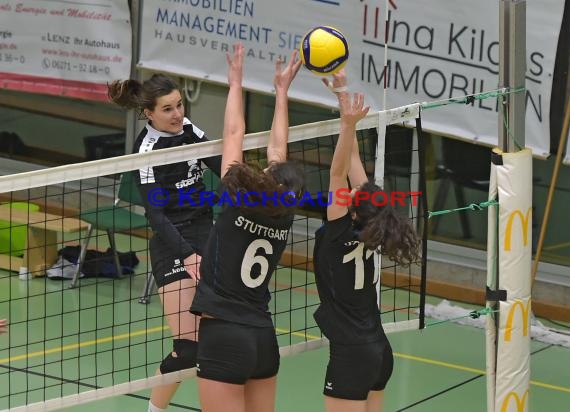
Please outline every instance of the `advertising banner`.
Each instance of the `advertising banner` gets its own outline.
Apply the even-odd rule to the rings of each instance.
[[[130,14],[127,0],[76,0],[72,1],[52,0],[0,0],[0,88],[94,100],[107,100],[107,83],[117,79],[129,78],[132,48]]]
[[[348,38],[350,58],[347,67],[350,90],[366,92],[368,102],[376,110],[405,106],[417,102],[433,101],[498,89],[499,51],[499,0],[389,0],[387,14],[384,1],[353,0],[144,0],[139,67],[172,73],[218,83],[226,83],[226,54],[235,42],[242,42],[248,51],[243,85],[251,90],[272,93],[274,63],[278,57],[289,58],[291,52],[299,47],[303,35],[316,25],[330,25],[340,30]],[[553,69],[564,4],[564,0],[544,0],[526,3],[527,81],[526,145],[538,156],[547,156],[549,152],[549,116]],[[421,115],[425,130],[496,145],[498,140],[498,99],[487,99],[460,106],[452,105],[427,110]],[[310,71],[303,69],[290,90],[290,97],[297,100],[327,106],[336,106],[335,98]],[[385,45],[389,45],[385,72]],[[390,22],[387,28],[385,23],[388,13]],[[384,108],[384,84],[387,90]]]

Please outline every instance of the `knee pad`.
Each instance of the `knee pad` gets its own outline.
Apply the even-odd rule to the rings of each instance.
[[[160,369],[162,374],[188,369],[196,366],[197,348],[197,342],[185,339],[174,339],[173,344],[173,351],[176,353],[177,357],[172,356],[172,352],[161,362]]]

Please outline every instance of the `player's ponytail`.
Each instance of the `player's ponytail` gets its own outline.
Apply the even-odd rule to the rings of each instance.
[[[358,239],[370,250],[376,250],[393,261],[403,266],[408,266],[412,263],[417,262],[419,258],[421,241],[407,217],[398,213],[396,209],[389,205],[375,206],[371,200],[359,201],[357,206],[351,206],[350,211],[355,213],[355,225],[359,230]],[[372,194],[382,189],[372,182],[367,182],[358,190],[370,193],[372,199]]]
[[[143,109],[154,110],[158,98],[169,94],[175,90],[179,90],[179,85],[171,77],[161,74],[154,74],[151,78],[142,83],[136,80],[129,79],[121,81],[121,80],[114,81],[108,85],[108,95],[111,101],[122,107],[129,109],[139,109],[142,113]]]
[[[112,102],[122,107],[129,109],[136,109],[140,108],[140,97],[142,90],[142,85],[139,81],[129,79],[123,81],[117,80],[108,85],[108,96]]]

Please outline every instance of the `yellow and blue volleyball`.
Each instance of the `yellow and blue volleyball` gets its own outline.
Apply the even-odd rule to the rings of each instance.
[[[319,26],[312,29],[303,37],[300,48],[301,59],[304,66],[312,72],[318,75],[330,75],[336,73],[345,66],[349,56],[348,44],[346,38],[340,31],[333,27],[327,26]]]

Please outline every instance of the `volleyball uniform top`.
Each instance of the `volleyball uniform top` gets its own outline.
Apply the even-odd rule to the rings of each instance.
[[[151,166],[139,169],[136,174],[136,181],[144,203],[146,216],[155,235],[161,239],[174,254],[187,257],[194,253],[194,249],[191,244],[184,239],[177,227],[188,224],[194,219],[207,217],[212,219],[212,208],[209,203],[200,198],[200,193],[206,189],[203,179],[203,171],[199,158],[186,161],[158,166]],[[172,134],[156,130],[148,123],[136,139],[133,152],[140,153],[161,149],[208,141],[207,137],[204,132],[185,118],[183,124],[183,131],[179,134]],[[219,176],[221,168],[221,155],[201,160]]]
[[[217,218],[206,245],[200,268],[201,279],[198,285],[190,312],[200,315],[204,313],[216,318],[237,323],[260,327],[274,326],[268,305],[271,298],[268,286],[271,277],[286,246],[288,234],[292,224],[293,216],[271,217],[250,211],[246,211],[226,204]]]
[[[382,339],[385,335],[382,327],[377,297],[376,284],[377,280],[374,275],[374,252],[366,249],[363,243],[358,241],[357,235],[354,231],[350,214],[347,214],[341,218],[326,222],[322,227],[317,230],[313,258],[317,287],[321,303],[314,315],[315,320],[323,333],[331,342],[346,344],[355,344],[372,342]]]

